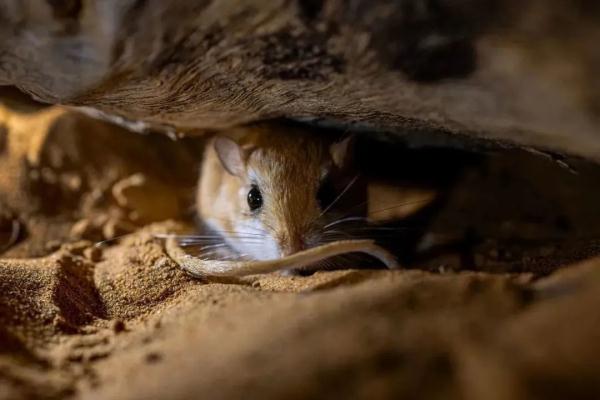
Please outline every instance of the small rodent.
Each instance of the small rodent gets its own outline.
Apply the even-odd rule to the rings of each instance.
[[[352,136],[337,141],[327,135],[321,135],[296,125],[281,123],[263,123],[233,129],[210,139],[204,155],[196,197],[196,211],[205,231],[214,236],[189,236],[186,243],[209,244],[201,248],[210,250],[211,257],[193,257],[182,252],[173,237],[167,241],[167,252],[188,272],[196,276],[211,275],[230,276],[269,272],[280,270],[320,269],[329,267],[328,258],[350,252],[362,252],[378,258],[389,267],[396,267],[394,256],[368,240],[349,240],[344,233],[344,224],[359,220],[364,222],[367,204],[366,184],[350,168]]]

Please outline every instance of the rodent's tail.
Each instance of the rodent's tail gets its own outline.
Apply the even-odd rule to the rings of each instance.
[[[166,237],[165,247],[168,255],[183,269],[191,275],[197,277],[215,276],[220,277],[242,276],[272,272],[305,267],[322,260],[339,255],[356,252],[365,253],[378,259],[390,269],[399,268],[395,257],[389,252],[376,244],[373,240],[341,240],[305,250],[280,259],[261,261],[239,261],[205,260],[191,256],[183,251],[178,245],[175,237]]]

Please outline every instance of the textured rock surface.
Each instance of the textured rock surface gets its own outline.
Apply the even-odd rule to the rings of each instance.
[[[434,0],[335,0],[169,1],[155,0],[63,1],[5,0],[0,5],[0,82],[17,86],[44,101],[89,106],[124,117],[156,127],[187,131],[202,128],[217,128],[258,119],[282,116],[307,119],[340,125],[406,133],[438,132],[460,134],[460,139],[481,138],[600,159],[599,120],[599,66],[600,12],[596,1]]]

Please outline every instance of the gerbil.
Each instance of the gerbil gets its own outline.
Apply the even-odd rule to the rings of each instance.
[[[349,238],[343,234],[344,212],[352,211],[353,218],[366,212],[366,186],[349,168],[351,138],[336,141],[294,125],[269,123],[237,128],[210,139],[203,160],[196,198],[197,213],[204,227],[224,242],[207,246],[228,260],[208,260],[185,255],[173,239],[167,240],[167,251],[185,269],[194,275],[211,275],[232,276],[304,268],[317,269],[329,266],[327,258],[349,252],[363,252],[380,259],[389,267],[397,266],[392,255],[368,240],[341,240]]]

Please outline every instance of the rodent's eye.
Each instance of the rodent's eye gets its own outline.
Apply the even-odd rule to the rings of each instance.
[[[253,185],[249,192],[248,191],[247,200],[250,210],[254,211],[258,209],[262,206],[263,202],[263,200],[262,195],[258,187]]]

